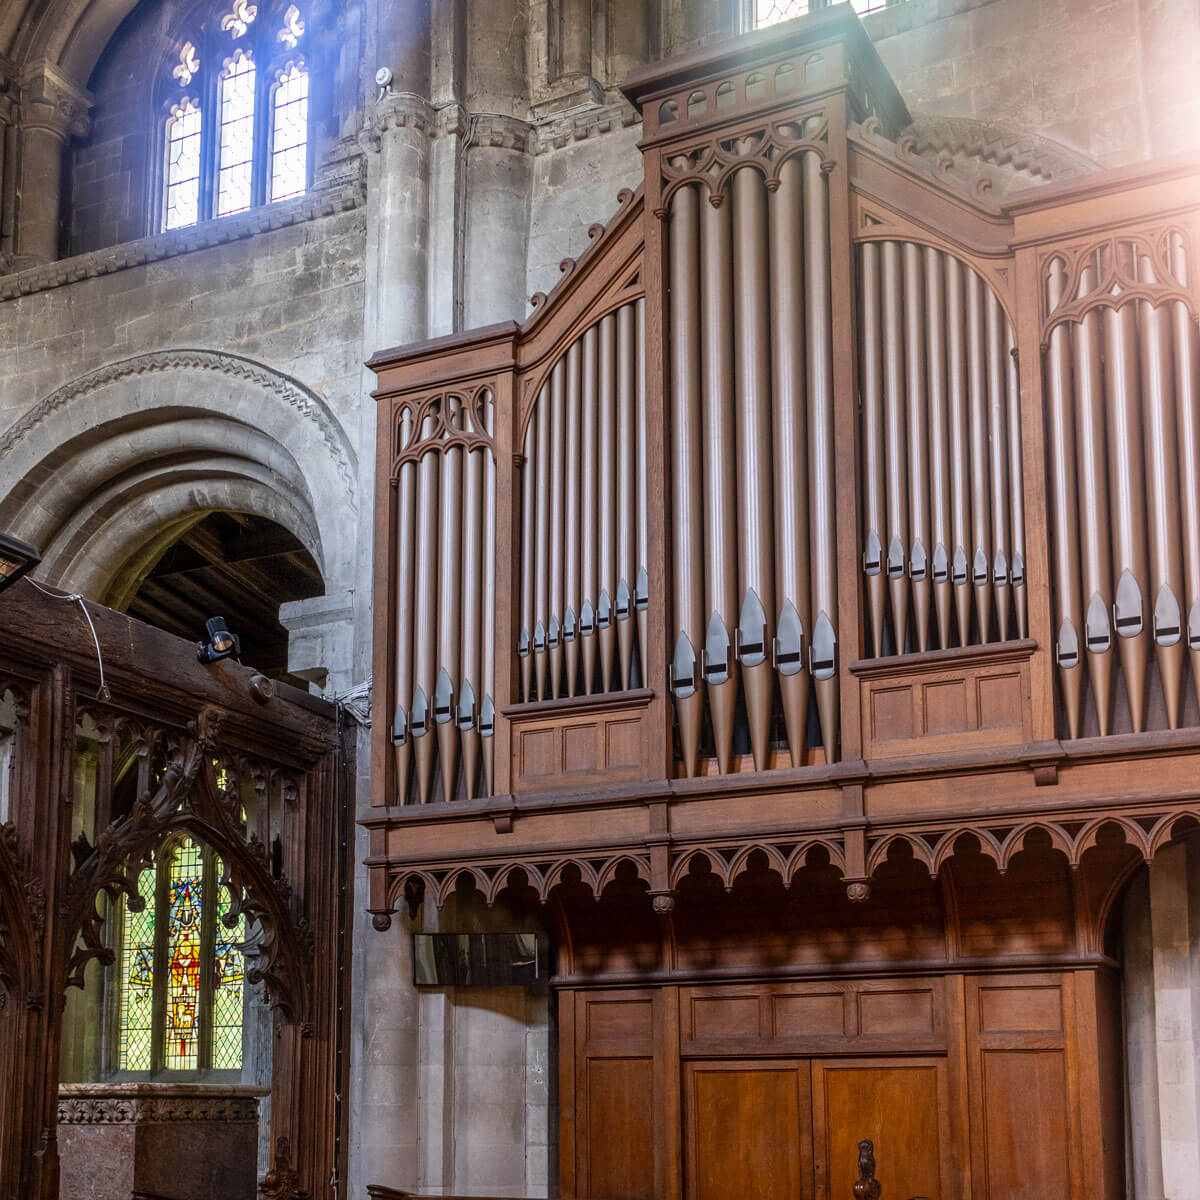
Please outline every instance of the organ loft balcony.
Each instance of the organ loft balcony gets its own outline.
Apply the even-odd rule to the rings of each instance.
[[[817,861],[860,900],[899,847],[933,874],[966,844],[1004,870],[1026,847],[1046,840],[1077,869],[1100,842],[1146,858],[1196,813],[1188,796],[1200,757],[1200,340],[1197,336],[1200,164],[1191,160],[1085,175],[995,200],[983,176],[922,158],[905,134],[910,114],[856,18],[842,5],[640,73],[624,89],[642,114],[644,182],[589,232],[589,246],[527,319],[377,353],[378,401],[373,762],[371,907],[382,927],[403,899],[447,897],[465,871],[490,901],[515,880],[545,899],[567,876],[599,893],[620,874],[637,876],[664,913],[697,851],[728,884],[755,853],[785,878]]]

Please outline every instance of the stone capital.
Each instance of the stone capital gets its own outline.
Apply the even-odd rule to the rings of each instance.
[[[431,137],[436,131],[436,112],[428,100],[413,93],[387,91],[370,107],[364,127],[359,136],[362,147],[371,152],[379,152],[385,135],[392,130],[412,130],[425,137]]]
[[[42,60],[26,67],[20,74],[20,107],[21,123],[24,128],[45,130],[65,142],[70,138],[86,136],[90,128],[89,113],[95,99],[89,91],[69,78],[55,65],[47,60]]]

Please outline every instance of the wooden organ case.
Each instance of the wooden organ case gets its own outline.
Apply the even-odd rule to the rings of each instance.
[[[1082,177],[993,202],[984,187],[913,152],[904,103],[852,13],[836,8],[637,75],[625,90],[643,114],[644,179],[527,319],[379,354],[373,785],[370,908],[383,929],[399,906],[440,905],[459,887],[539,910],[556,938],[561,1189],[568,1198],[849,1197],[858,1138],[873,1137],[889,1196],[1115,1198],[1123,1192],[1120,964],[1111,915],[1125,881],[1163,845],[1195,829],[1200,619],[1199,163],[1174,162]]]

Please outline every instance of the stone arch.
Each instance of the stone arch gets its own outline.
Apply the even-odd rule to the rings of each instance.
[[[313,556],[329,587],[349,584],[353,569],[357,460],[349,438],[323,399],[294,379],[246,358],[205,350],[184,349],[149,353],[114,362],[80,377],[43,399],[0,438],[0,477],[10,482],[0,497],[0,526],[43,550],[42,576],[49,582],[108,602],[116,576],[152,566],[154,553],[213,510],[245,511],[272,519],[294,534]]]

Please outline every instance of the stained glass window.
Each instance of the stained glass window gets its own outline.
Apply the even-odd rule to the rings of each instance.
[[[253,59],[240,49],[229,62],[221,79],[217,216],[223,216],[248,209],[252,202],[252,175],[254,142],[255,68]]]
[[[118,985],[118,1070],[139,1073],[218,1070],[235,1072],[242,1068],[246,922],[241,914],[228,927],[223,919],[231,910],[231,897],[220,860],[193,839],[185,836],[169,843],[160,851],[155,865],[139,873],[138,890],[146,905],[139,913],[126,904],[122,917]]]
[[[141,871],[138,878],[138,893],[146,905],[140,912],[133,912],[127,904],[124,910],[120,959],[121,969],[118,1021],[118,1069],[133,1071],[150,1071],[152,1064],[153,996],[154,986],[156,873],[152,868]]]
[[[274,96],[274,113],[271,170],[271,200],[278,200],[305,192],[307,184],[308,76],[307,70],[290,63],[287,69],[280,73]]]
[[[189,839],[184,839],[174,848],[168,880],[167,990],[164,1065],[168,1070],[196,1069],[199,1038],[201,937],[203,889],[202,867],[199,846]]]
[[[180,228],[197,223],[199,212],[202,116],[200,108],[188,97],[174,107],[167,129],[167,175],[165,228],[170,229]]]
[[[213,977],[212,1064],[215,1069],[240,1069],[242,1065],[243,991],[245,979],[243,945],[245,938],[245,917],[239,914],[232,928],[227,927],[224,919],[230,908],[229,888],[223,883],[219,883],[216,910],[217,918],[213,962]],[[219,858],[216,865],[218,880],[224,870]]]

